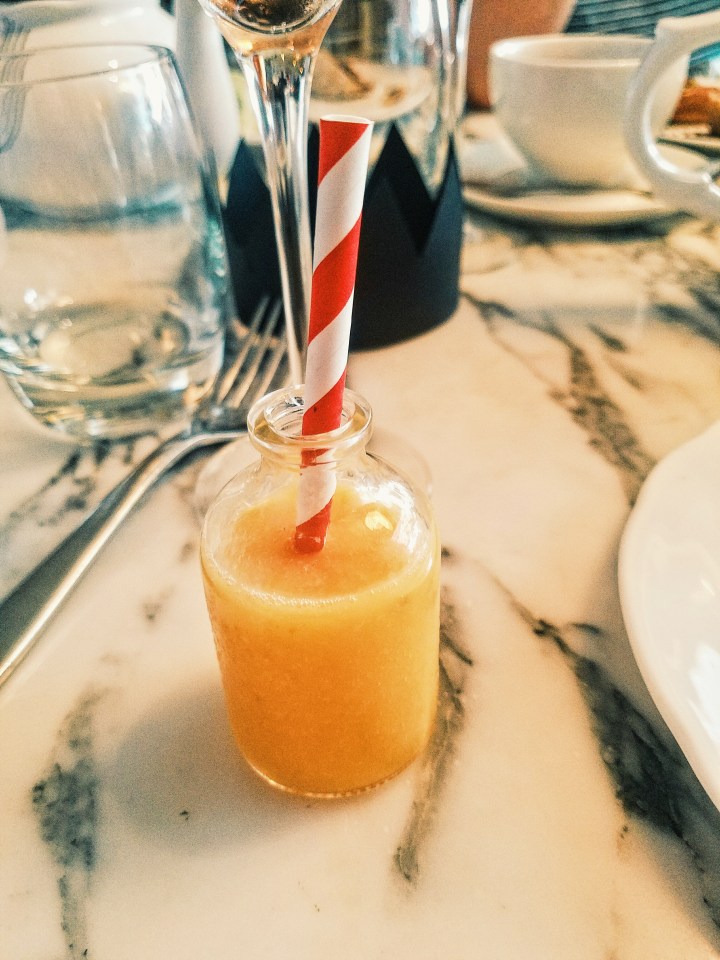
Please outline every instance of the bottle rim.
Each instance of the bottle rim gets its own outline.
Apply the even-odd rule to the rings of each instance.
[[[252,443],[261,453],[300,457],[306,451],[324,451],[323,460],[343,458],[359,447],[365,447],[372,433],[373,417],[370,405],[360,394],[346,388],[344,392],[342,410],[342,421],[339,427],[329,431],[307,435],[302,434],[302,420],[305,408],[304,396],[305,386],[299,385],[277,390],[261,398],[251,407],[247,420],[249,436]]]

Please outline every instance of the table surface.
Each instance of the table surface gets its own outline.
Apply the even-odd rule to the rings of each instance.
[[[658,459],[720,418],[720,229],[686,217],[610,232],[552,230],[468,215],[460,305],[451,320],[417,339],[351,358],[349,382],[371,401],[379,427],[400,434],[427,460],[444,547],[442,660],[454,687],[443,703],[442,724],[426,755],[390,784],[356,799],[334,802],[302,800],[274,792],[245,768],[229,737],[199,573],[196,481],[203,463],[187,466],[148,497],[118,533],[33,651],[0,693],[0,960],[305,958],[502,960],[693,960],[720,956],[720,819],[660,718],[638,673],[623,625],[615,574],[619,539],[644,479]],[[82,451],[36,426],[4,388],[0,397],[0,573],[3,593],[75,524],[148,442]]]

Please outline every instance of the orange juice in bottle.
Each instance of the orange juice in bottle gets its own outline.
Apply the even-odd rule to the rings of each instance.
[[[201,554],[203,577],[230,722],[241,752],[254,769],[273,784],[299,794],[335,797],[364,790],[397,774],[423,750],[432,729],[437,701],[439,624],[439,540],[427,497],[382,461],[367,454],[371,415],[365,401],[346,390],[342,427],[327,434],[301,438],[302,395],[281,390],[263,399],[249,415],[250,438],[263,456],[259,464],[243,472],[223,490],[208,511],[203,531]],[[298,479],[303,449],[323,450],[324,469],[333,469],[337,482],[325,544],[317,553],[299,553],[294,544]]]

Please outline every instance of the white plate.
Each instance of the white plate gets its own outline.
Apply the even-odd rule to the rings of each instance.
[[[633,652],[652,697],[700,781],[716,806],[720,809],[720,422],[667,456],[650,472],[621,539],[619,558],[619,584],[622,609]]]
[[[360,97],[332,99],[311,95],[309,110],[310,121],[317,122],[327,114],[350,114],[363,117],[376,123],[385,122],[412,113],[424,102],[433,90],[433,76],[427,68],[415,66],[397,67],[354,59],[349,63],[360,79],[367,84],[368,89]]]
[[[720,137],[708,135],[708,125],[674,125],[665,129],[662,135],[662,142],[693,148],[709,156],[720,157]]]

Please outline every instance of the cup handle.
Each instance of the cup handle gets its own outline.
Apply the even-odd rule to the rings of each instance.
[[[670,66],[696,49],[720,38],[720,10],[682,18],[664,18],[658,22],[654,42],[633,80],[626,104],[624,127],[627,146],[638,167],[657,194],[674,207],[704,218],[720,220],[720,188],[712,179],[710,172],[701,170],[688,170],[674,164],[660,153],[651,128],[652,91],[657,81]]]

